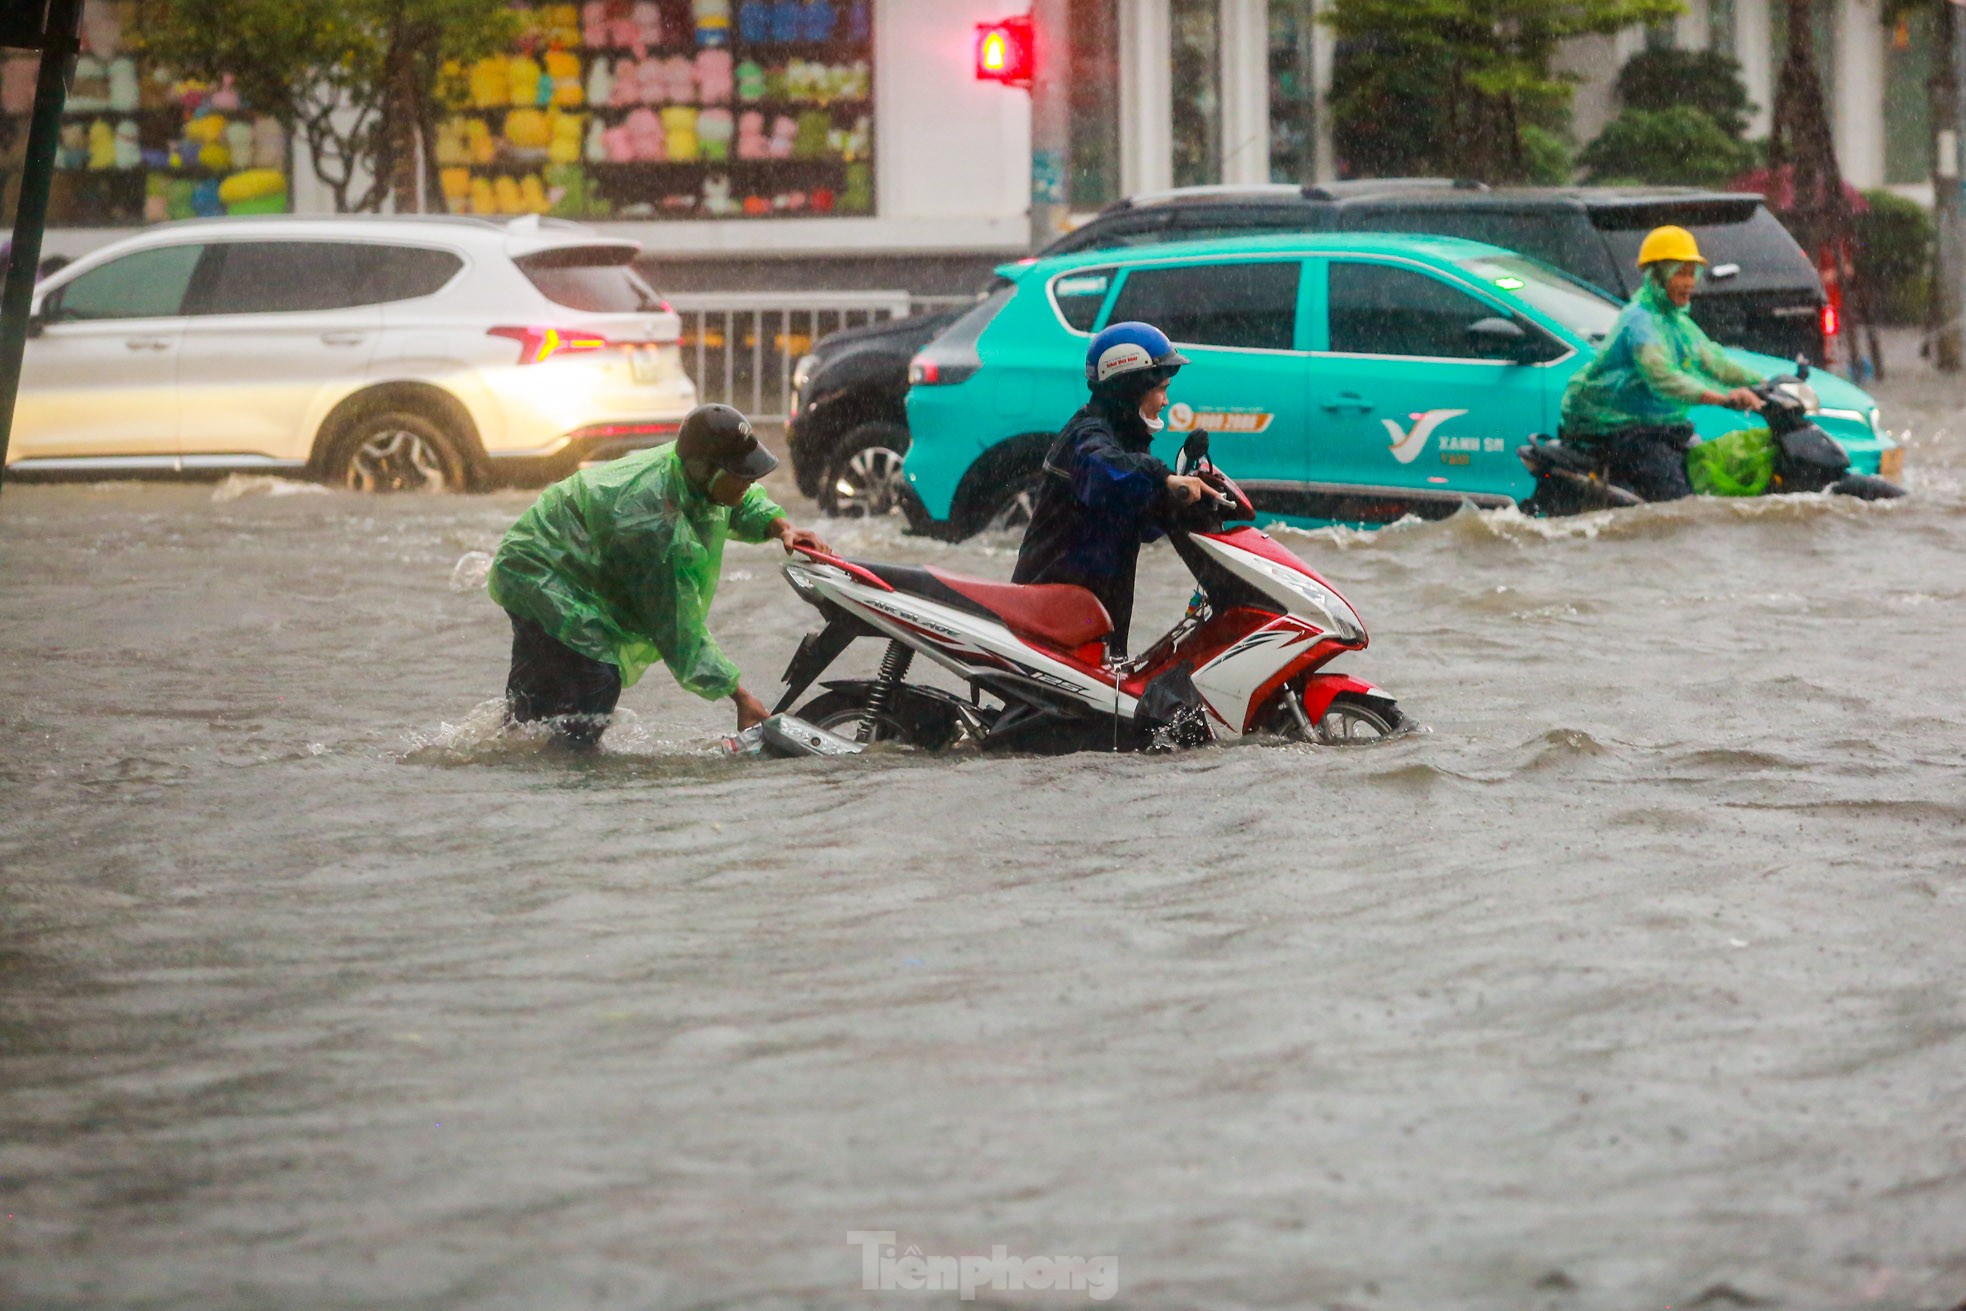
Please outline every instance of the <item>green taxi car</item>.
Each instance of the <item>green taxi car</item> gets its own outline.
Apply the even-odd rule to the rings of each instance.
[[[1516,504],[1534,489],[1515,451],[1532,433],[1555,433],[1563,390],[1613,327],[1621,302],[1532,258],[1467,240],[1396,234],[1327,234],[1226,239],[1058,257],[1005,266],[1002,284],[927,346],[911,363],[907,411],[914,442],[906,455],[902,500],[915,531],[949,539],[1016,524],[1027,509],[1045,448],[1087,397],[1082,365],[1089,337],[1109,323],[1139,319],[1161,328],[1193,362],[1175,378],[1156,453],[1171,461],[1188,431],[1210,431],[1213,458],[1242,485],[1266,518],[1298,522],[1386,523],[1409,513],[1440,518],[1466,503],[1488,508]],[[1820,405],[1813,419],[1849,452],[1854,472],[1895,474],[1903,453],[1883,430],[1873,399],[1841,378],[1819,371],[1809,378]],[[1703,438],[1742,426],[1734,412],[1701,408],[1693,416]],[[1733,352],[1767,376],[1793,371],[1788,360]]]

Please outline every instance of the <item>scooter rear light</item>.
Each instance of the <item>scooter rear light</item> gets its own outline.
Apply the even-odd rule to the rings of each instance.
[[[1836,309],[1833,305],[1825,304],[1821,310],[1821,327],[1823,335],[1827,338],[1832,338],[1838,335],[1840,328],[1840,320]]]
[[[918,355],[911,360],[909,367],[909,380],[911,385],[937,385],[940,380],[940,371],[937,362],[925,356]]]
[[[589,352],[607,349],[611,345],[607,339],[593,332],[540,325],[525,326],[499,326],[488,329],[489,336],[508,338],[520,344],[518,363],[522,365],[537,364],[559,355]]]

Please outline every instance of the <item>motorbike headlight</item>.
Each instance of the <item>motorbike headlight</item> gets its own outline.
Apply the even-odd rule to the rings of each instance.
[[[1316,623],[1327,632],[1346,641],[1357,641],[1365,636],[1362,621],[1344,599],[1309,576],[1282,567],[1262,558],[1250,557],[1242,562],[1292,596],[1291,612]]]
[[[1819,397],[1813,387],[1806,382],[1793,380],[1779,384],[1778,390],[1788,395],[1803,407],[1805,413],[1814,414],[1821,410]]]

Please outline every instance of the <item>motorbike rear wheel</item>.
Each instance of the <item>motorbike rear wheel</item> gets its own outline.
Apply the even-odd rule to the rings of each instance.
[[[834,688],[823,693],[794,712],[796,717],[827,731],[864,744],[891,742],[933,751],[950,745],[961,727],[953,711],[930,698],[913,693],[910,688],[902,686],[885,712],[873,713],[867,699],[868,687]]]

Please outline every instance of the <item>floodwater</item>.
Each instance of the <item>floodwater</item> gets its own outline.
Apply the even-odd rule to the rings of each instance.
[[[1402,1308],[1952,1308],[1966,1293],[1966,389],[1915,379],[1883,389],[1889,419],[1910,431],[1912,500],[1887,506],[1814,499],[1684,504],[1548,524],[1504,513],[1287,539],[1351,596],[1375,641],[1341,665],[1391,689],[1426,730],[1371,749],[1249,745],[1164,756],[725,762],[711,750],[731,716],[650,672],[598,760],[568,761],[493,731],[510,630],[476,585],[485,552],[528,498],[370,499],[280,483],[8,487],[0,521],[0,1306],[200,1308],[818,1307],[955,1304],[957,1293],[865,1291],[915,1274],[847,1236],[883,1232],[927,1257],[1104,1258],[1081,1291],[979,1290],[978,1304]],[[777,549],[732,547],[713,625],[765,699],[810,616],[776,575]],[[920,543],[884,524],[831,526],[842,549],[1008,577],[1014,542]],[[1188,586],[1169,550],[1147,554],[1138,634],[1178,614]]]

